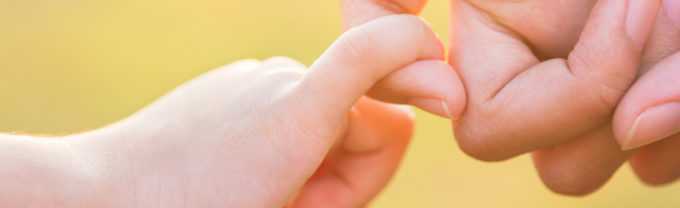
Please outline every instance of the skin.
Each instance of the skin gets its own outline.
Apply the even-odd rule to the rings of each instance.
[[[617,109],[613,120],[614,132],[618,141],[623,144],[630,133],[632,125],[645,110],[671,102],[680,100],[680,93],[677,78],[680,74],[678,68],[680,61],[678,54],[680,50],[680,3],[675,0],[666,0],[662,11],[655,25],[655,29],[646,50],[642,70],[643,74],[626,95]],[[676,181],[680,176],[680,163],[677,159],[680,155],[676,150],[680,147],[680,136],[675,135],[656,137],[647,137],[648,141],[640,141],[639,145],[645,145],[630,159],[630,163],[640,179],[651,185],[662,185]],[[668,124],[677,125],[677,123],[662,120],[657,123],[652,122],[652,128],[646,129],[648,135],[664,135],[669,133],[657,128]],[[668,114],[677,118],[678,114]]]
[[[641,57],[631,49],[629,53],[606,52],[608,40],[589,42],[593,37],[606,32],[605,26],[598,26],[594,33],[589,32],[591,25],[597,25],[599,9],[615,5],[610,1],[601,0],[593,7],[588,20],[584,19],[594,1],[525,1],[508,3],[503,1],[458,1],[462,6],[453,6],[453,13],[462,14],[465,7],[482,14],[477,21],[487,23],[481,25],[494,29],[484,31],[484,27],[478,27],[479,31],[472,31],[474,26],[461,16],[452,17],[452,65],[458,70],[469,91],[468,109],[456,128],[456,136],[463,149],[474,157],[491,161],[506,159],[524,152],[534,151],[532,155],[539,174],[547,187],[556,192],[571,195],[583,195],[591,193],[601,187],[625,161],[632,156],[631,165],[644,181],[656,184],[672,182],[680,175],[680,165],[670,149],[675,149],[677,142],[669,141],[662,144],[643,147],[638,153],[615,138],[614,134],[625,130],[612,128],[611,123],[613,113],[623,96],[630,97],[636,93],[635,87],[628,92],[637,75],[645,73],[647,69],[658,70],[657,62],[677,49],[677,27],[664,12],[657,13],[660,2],[648,1],[636,7],[647,11],[633,11],[640,22],[643,18],[651,27],[640,27],[632,31],[652,30]],[[517,74],[503,79],[496,75],[494,79],[500,79],[501,87],[485,82],[484,86],[474,87],[481,80],[489,80],[488,73],[476,74],[485,65],[477,57],[493,58],[494,47],[500,53],[497,59],[514,62],[508,65],[518,68],[489,65],[491,70],[502,70]],[[664,77],[643,78],[634,85],[654,82],[637,91],[641,94],[669,88],[661,82],[675,77],[667,68]],[[565,58],[572,73],[568,75],[554,75],[555,67],[548,64],[556,58]],[[631,34],[629,19],[622,23],[628,31],[629,41],[619,32],[620,46],[645,35]],[[472,35],[476,32],[488,32],[488,38],[475,42],[466,41],[467,34]],[[625,98],[620,106],[626,108],[628,100],[636,100],[645,104],[652,102],[648,97]],[[579,85],[572,85],[562,80],[574,74]],[[588,71],[579,72],[579,62],[587,62]],[[566,102],[549,103],[545,100],[570,100]],[[560,30],[550,30],[552,25],[559,25]],[[575,43],[564,45],[548,42],[556,40],[560,43]],[[658,92],[668,97],[678,94]],[[525,89],[534,89],[531,94],[524,93]],[[577,11],[565,11],[561,8],[572,8]],[[527,20],[526,16],[542,16]],[[606,24],[618,24],[613,19]],[[494,22],[484,22],[490,17]],[[616,34],[608,36],[616,40]],[[616,65],[627,62],[628,66]],[[537,60],[543,62],[532,66]],[[530,8],[538,8],[543,10],[535,11]],[[649,17],[653,13],[657,20]],[[632,18],[629,10],[627,18]],[[626,151],[621,150],[621,143]],[[651,73],[644,76],[655,76]]]
[[[636,78],[641,58],[640,49],[645,42],[650,29],[643,27],[654,22],[660,1],[644,1],[647,5],[635,7],[628,7],[629,1],[600,0],[596,2],[590,1],[454,1],[453,8],[451,46],[451,65],[458,69],[469,92],[468,108],[455,128],[456,139],[463,150],[471,156],[487,161],[503,160],[531,151],[539,175],[548,188],[561,194],[580,195],[590,193],[603,185],[617,169],[633,152],[623,152],[613,138],[610,121],[617,104]],[[646,19],[646,23],[629,24],[631,19]],[[541,16],[527,21],[526,16]],[[646,11],[635,11],[629,8],[642,8]],[[466,41],[480,34],[485,34],[471,41]],[[567,12],[562,8],[575,8]],[[479,60],[483,57],[493,61]],[[571,44],[557,44],[552,41]]]
[[[676,84],[674,72],[670,72],[673,64],[668,64],[655,75],[645,74],[630,92],[638,91],[640,95],[627,93],[637,78],[651,68],[660,68],[656,63],[680,49],[677,21],[673,22],[665,12],[660,12],[661,1],[566,0],[562,1],[452,0],[450,50],[450,63],[459,73],[468,91],[467,110],[454,123],[456,139],[463,151],[476,158],[487,161],[500,161],[531,151],[537,171],[547,187],[558,193],[573,195],[585,195],[600,188],[626,160],[632,157],[631,164],[642,180],[658,185],[670,182],[680,177],[680,164],[677,160],[676,136],[662,142],[643,147],[640,151],[625,146],[620,138],[615,140],[615,133],[624,136],[642,109],[678,93],[666,93],[654,99],[642,97],[645,93]],[[420,0],[393,0],[389,1],[366,1],[383,8],[395,8],[416,14],[426,1]],[[613,119],[614,112],[623,98],[623,103]],[[347,22],[352,22],[355,15],[346,15]],[[658,84],[661,79],[674,84]],[[369,9],[356,9],[361,13]],[[625,104],[637,100],[635,104]],[[374,10],[378,13],[386,10]]]
[[[414,116],[408,107],[386,103],[363,96],[366,92],[394,102],[408,102],[413,99],[434,99],[439,105],[429,109],[443,113],[443,99],[453,109],[463,109],[465,94],[433,97],[440,92],[420,82],[404,83],[417,71],[421,80],[436,80],[449,83],[443,88],[464,93],[461,82],[454,79],[456,73],[444,61],[443,45],[426,23],[414,15],[403,14],[373,18],[347,31],[308,69],[298,62],[285,58],[274,58],[263,61],[244,60],[213,70],[186,83],[128,118],[106,127],[86,133],[51,139],[23,136],[0,135],[0,158],[4,159],[0,171],[0,207],[187,207],[359,207],[365,205],[389,180],[396,169],[411,136]],[[413,88],[402,93],[393,93],[399,88]],[[463,98],[456,102],[450,98]]]
[[[452,20],[451,62],[469,87],[482,82],[469,91],[468,109],[461,115],[467,101],[457,73],[444,63],[441,42],[421,20],[407,14],[418,14],[425,1],[348,1],[343,2],[344,27],[348,30],[309,70],[295,61],[279,58],[259,62],[251,60],[238,62],[210,72],[189,82],[132,116],[113,125],[87,133],[52,139],[6,135],[0,135],[0,156],[7,165],[0,167],[0,177],[7,178],[0,191],[0,206],[118,207],[123,206],[227,206],[234,207],[281,206],[304,207],[308,206],[351,207],[362,206],[383,187],[397,167],[412,131],[413,114],[405,108],[362,97],[364,93],[384,101],[413,104],[438,115],[460,119],[456,133],[462,148],[471,155],[484,160],[500,160],[535,149],[534,158],[542,179],[555,191],[568,194],[585,194],[599,187],[634,151],[622,152],[615,141],[609,121],[614,108],[639,72],[629,66],[641,61],[643,69],[652,68],[631,90],[658,89],[655,80],[673,80],[676,55],[657,63],[678,49],[663,43],[676,34],[662,15],[657,19],[649,42],[644,34],[630,35],[623,1],[603,0],[591,11],[592,1],[513,2],[501,1],[453,1],[455,15],[469,14]],[[646,182],[662,184],[676,179],[680,173],[674,146],[680,144],[674,135],[660,142],[644,147],[630,160],[636,171]],[[659,100],[636,98],[636,93],[629,93],[617,111],[614,126],[627,126],[631,116],[618,116],[619,112],[635,111]],[[566,95],[575,100],[575,104],[540,102],[544,97]],[[476,74],[478,70],[488,69],[489,64],[508,74]],[[509,58],[477,60],[480,55],[492,56],[510,50]],[[602,82],[611,82],[596,71],[621,76],[601,89]],[[535,118],[513,113],[548,115],[547,123],[530,119]],[[576,126],[558,134],[540,129],[557,129],[556,126]],[[521,90],[531,87],[544,96],[522,95]],[[561,32],[531,25],[556,25],[566,28]],[[525,121],[533,130],[517,132],[516,127]],[[647,42],[644,55],[640,57],[639,42]],[[510,124],[487,128],[504,119]],[[547,18],[532,18],[527,22],[526,15],[543,15]],[[520,97],[519,103],[507,101],[505,97]],[[460,39],[477,31],[478,38]],[[565,81],[550,77],[573,76]],[[535,108],[524,109],[522,102]],[[575,10],[563,11],[565,5]],[[646,102],[627,104],[641,99]],[[654,5],[644,10],[654,11]]]

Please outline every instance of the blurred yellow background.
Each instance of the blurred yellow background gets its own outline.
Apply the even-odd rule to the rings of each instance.
[[[285,55],[309,64],[340,34],[339,2],[335,1],[303,0],[288,1],[274,0],[119,0],[115,1],[93,0],[0,0],[0,132],[21,132],[33,134],[67,134],[100,127],[129,115],[180,84],[203,72],[242,58],[265,58],[277,55]],[[637,180],[628,167],[623,167],[603,189],[585,198],[573,198],[553,194],[542,185],[527,156],[522,156],[503,163],[483,163],[470,158],[458,150],[453,138],[449,122],[418,111],[416,135],[401,167],[391,184],[372,202],[371,207],[680,207],[680,185],[676,184],[659,188],[648,187]],[[448,4],[447,0],[432,0],[423,15],[444,38],[447,34]]]

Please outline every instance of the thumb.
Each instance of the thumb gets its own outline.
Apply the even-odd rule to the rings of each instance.
[[[454,119],[462,113],[466,104],[466,95],[463,84],[455,70],[446,62],[439,60],[427,60],[423,61],[417,61],[387,76],[368,91],[367,95],[381,101],[399,104],[410,104],[431,113],[444,117]],[[376,18],[397,14],[410,14],[417,15],[423,8],[428,0],[342,0],[343,31],[358,26]]]
[[[444,60],[443,45],[434,33],[424,21],[413,15],[392,15],[376,19],[354,28],[343,34],[310,68],[300,82],[296,89],[300,103],[305,103],[311,109],[323,107],[324,112],[328,112],[329,119],[342,119],[353,104],[377,82],[391,73],[416,61],[429,59]]]
[[[625,96],[616,111],[613,122],[615,135],[617,139],[624,149],[630,149],[643,146],[671,136],[680,132],[680,82],[677,81],[680,76],[680,53],[676,53],[656,65],[635,83]]]

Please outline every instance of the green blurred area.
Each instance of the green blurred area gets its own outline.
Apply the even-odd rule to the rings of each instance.
[[[100,127],[124,118],[180,84],[203,72],[242,58],[265,58],[278,55],[289,56],[310,65],[340,33],[339,3],[335,1],[301,0],[291,1],[267,0],[242,1],[230,0],[149,0],[143,1],[63,0],[59,1],[37,0],[0,0],[0,132],[14,132],[61,135]],[[415,137],[400,169],[391,183],[372,204],[372,207],[680,207],[680,186],[676,184],[659,188],[647,187],[637,180],[628,167],[623,167],[604,188],[592,195],[582,198],[563,197],[552,193],[543,186],[533,168],[529,156],[523,156],[501,163],[483,163],[470,158],[457,149],[448,121],[419,111]],[[428,5],[423,15],[444,38],[447,34],[448,4],[447,0],[434,0]]]

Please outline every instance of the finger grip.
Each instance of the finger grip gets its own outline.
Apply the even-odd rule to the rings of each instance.
[[[634,84],[625,96],[616,111],[614,118],[614,131],[617,139],[624,149],[636,148],[663,139],[676,133],[680,132],[680,83],[678,80],[680,77],[680,53],[677,53],[660,62],[652,68]]]
[[[358,27],[352,29],[342,35],[310,68],[294,91],[298,95],[300,102],[311,105],[306,109],[324,108],[328,119],[341,120],[353,104],[365,93],[379,81],[397,70],[418,60],[425,60],[429,59],[442,60],[444,56],[441,42],[428,25],[421,19],[413,15],[392,15],[376,19]]]

